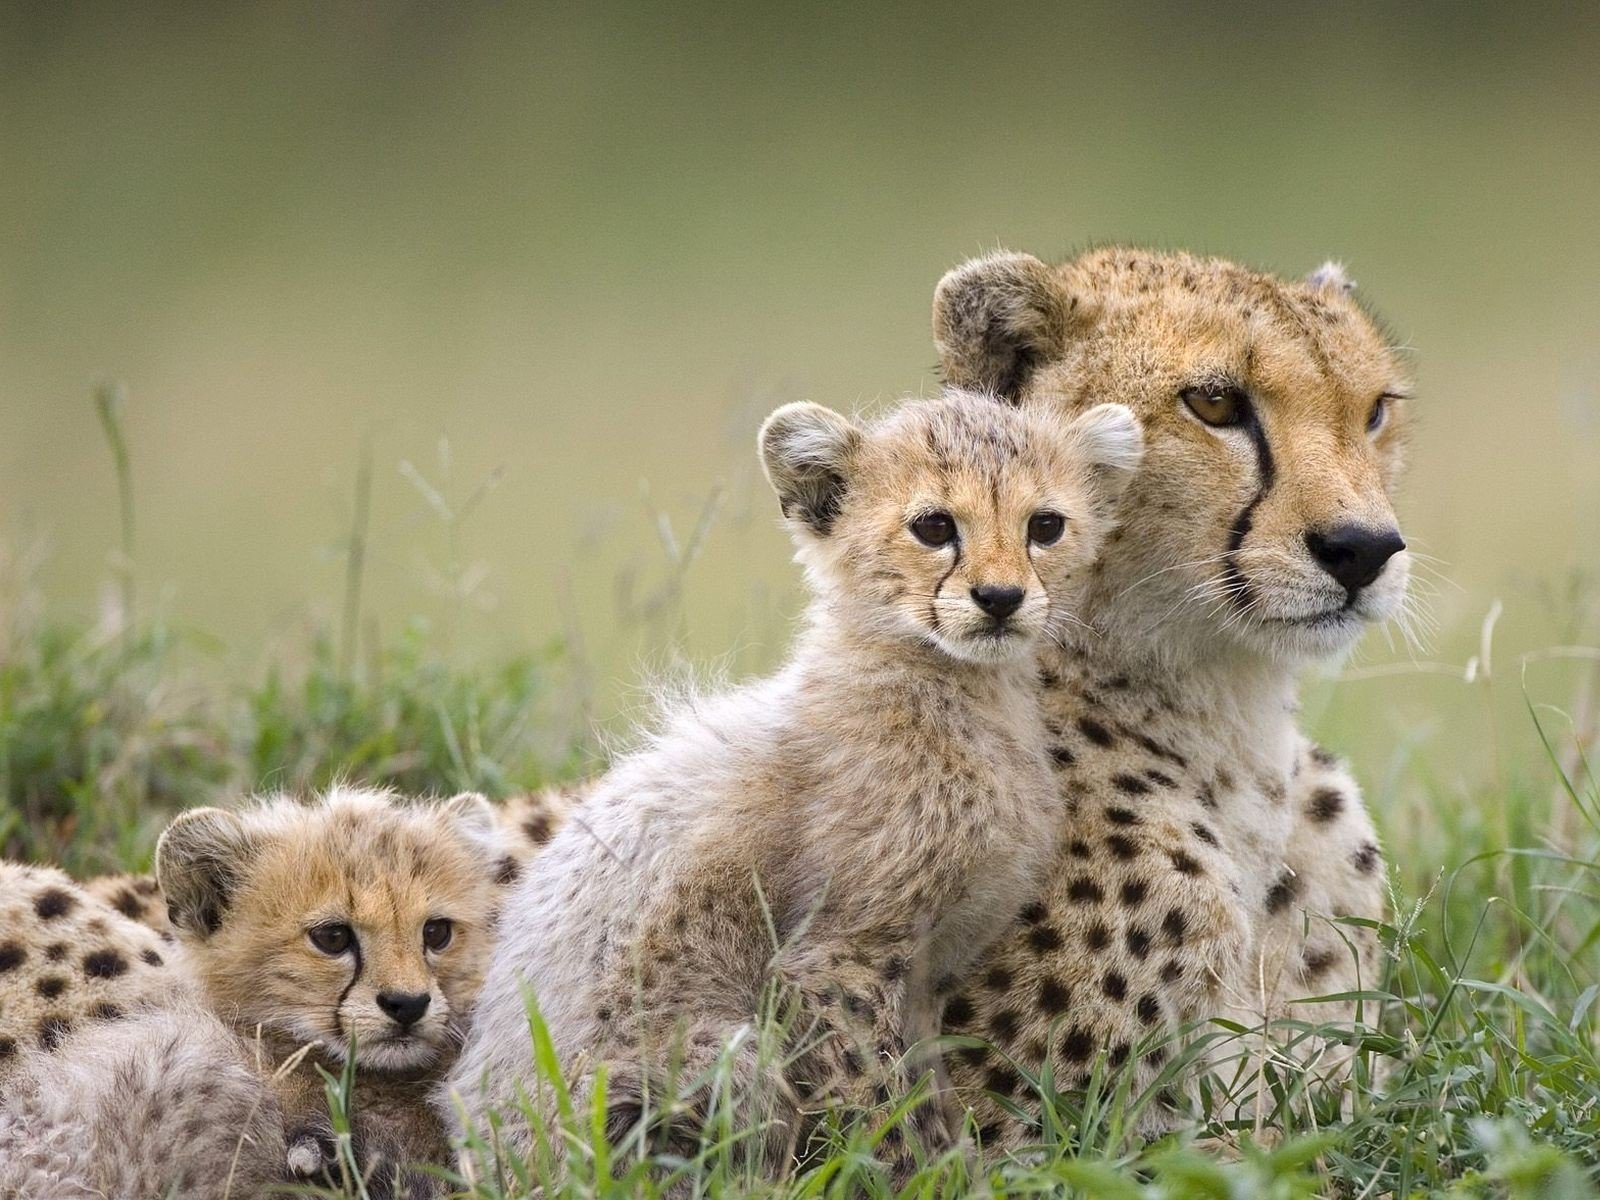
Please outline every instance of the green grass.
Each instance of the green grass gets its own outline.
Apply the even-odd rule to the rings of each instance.
[[[1430,821],[1397,823],[1383,831],[1396,875],[1383,976],[1362,995],[1363,1028],[1328,1032],[1357,1044],[1355,1082],[1341,1095],[1274,1068],[1239,1082],[1214,1072],[1204,1083],[1211,1101],[1261,1086],[1259,1128],[1211,1121],[1205,1104],[1186,1133],[1146,1143],[1130,1131],[1141,1104],[1126,1075],[1102,1069],[1088,1095],[1057,1095],[1048,1076],[1029,1081],[1045,1101],[1039,1153],[980,1173],[954,1153],[932,1161],[902,1194],[1159,1198],[1422,1197],[1588,1197],[1600,1195],[1600,1082],[1595,1001],[1600,994],[1600,790],[1572,726],[1559,711],[1532,703],[1494,722],[1502,753],[1492,779],[1429,794]],[[165,817],[226,790],[315,787],[337,776],[434,793],[473,787],[497,796],[575,774],[592,749],[560,644],[485,665],[455,661],[439,633],[419,621],[385,639],[360,629],[364,505],[350,536],[346,595],[337,620],[308,626],[278,649],[271,667],[251,678],[229,672],[207,640],[141,610],[134,585],[132,489],[124,484],[123,540],[112,601],[98,624],[60,618],[33,585],[38,556],[13,552],[0,572],[0,844],[6,856],[58,862],[79,873],[145,865]],[[486,1171],[464,1195],[490,1200],[531,1195],[656,1195],[668,1182],[694,1195],[810,1197],[889,1194],[863,1125],[839,1124],[806,1172],[793,1180],[765,1182],[750,1160],[750,1131],[724,1110],[693,1158],[650,1162],[637,1145],[608,1145],[595,1113],[570,1108],[548,1135],[567,1143],[571,1175],[552,1183],[552,1143],[503,1190]],[[126,479],[114,393],[100,399],[119,472]],[[1223,1043],[1241,1032],[1214,1024],[1190,1032]],[[1453,763],[1423,763],[1418,778],[1450,779]],[[1381,824],[1388,797],[1369,788]],[[530,1053],[542,1042],[532,1013]],[[545,1060],[547,1086],[562,1087]]]

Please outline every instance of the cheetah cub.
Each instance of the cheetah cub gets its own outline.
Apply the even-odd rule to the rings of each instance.
[[[0,1150],[20,1168],[76,1180],[88,1194],[201,1196],[256,1195],[279,1183],[340,1179],[337,1146],[319,1066],[338,1075],[353,1043],[357,1070],[348,1103],[352,1158],[365,1177],[363,1193],[375,1198],[435,1195],[435,1182],[410,1165],[442,1162],[449,1153],[444,1131],[425,1099],[458,1045],[488,957],[507,861],[494,809],[476,794],[430,803],[403,803],[386,793],[338,786],[311,805],[278,796],[239,810],[197,809],[178,816],[158,842],[156,871],[174,929],[181,986],[159,993],[162,960],[153,951],[137,960],[104,947],[111,936],[163,946],[158,936],[58,879],[13,914],[41,949],[17,945],[47,981],[82,958],[86,976],[38,1014],[38,1036],[15,1092],[0,1101]],[[59,973],[49,964],[55,946],[68,938]],[[20,999],[0,988],[0,1009]]]
[[[833,1103],[864,1107],[909,1078],[908,1049],[937,1028],[930,1012],[932,983],[977,956],[1036,888],[1061,816],[1035,699],[1034,653],[1070,621],[1074,592],[1111,526],[1114,500],[1142,455],[1142,435],[1128,408],[1103,405],[1070,422],[967,393],[908,405],[865,427],[812,403],[781,407],[760,430],[760,453],[815,598],[787,664],[773,676],[679,706],[646,748],[617,763],[512,896],[469,1037],[452,1075],[451,1106],[484,1133],[489,1112],[501,1114],[500,1144],[526,1151],[533,1132],[516,1118],[518,1094],[537,1096],[523,986],[537,999],[567,1077],[588,1085],[604,1065],[609,1126],[616,1137],[640,1128],[655,1146],[694,1147],[713,1096],[704,1078],[719,1061],[728,1065],[741,1111],[768,1118],[760,1150],[767,1168],[783,1170],[804,1139],[809,1119]],[[737,1031],[751,1024],[773,979],[789,1007],[783,1070]],[[889,1131],[898,1168],[909,1152]],[[676,1091],[668,1122],[655,1105]]]

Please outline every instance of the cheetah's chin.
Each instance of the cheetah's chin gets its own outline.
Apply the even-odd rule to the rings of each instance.
[[[359,1067],[388,1071],[403,1070],[424,1067],[436,1061],[440,1054],[440,1047],[415,1037],[405,1037],[360,1044],[357,1051],[357,1062]]]

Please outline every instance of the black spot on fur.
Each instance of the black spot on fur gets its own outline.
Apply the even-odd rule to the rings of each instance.
[[[990,1029],[995,1037],[1004,1040],[1009,1040],[1015,1037],[1019,1027],[1019,1019],[1017,1013],[1010,1009],[1004,1009],[994,1014],[990,1021]]]
[[[47,1018],[38,1026],[36,1036],[38,1045],[42,1050],[51,1051],[55,1049],[71,1030],[72,1026],[70,1020],[60,1016]]]
[[[1097,922],[1087,930],[1085,938],[1088,948],[1094,952],[1099,952],[1104,950],[1109,946],[1111,939],[1109,931],[1105,924]]]
[[[141,960],[152,967],[160,967],[164,965],[164,961],[158,952],[153,949],[145,949],[140,954]]]
[[[132,919],[138,919],[144,913],[144,905],[131,888],[122,888],[113,899],[112,906],[122,914]]]
[[[1163,930],[1170,942],[1174,945],[1181,945],[1187,932],[1187,919],[1182,910],[1177,908],[1171,908],[1163,919]]]
[[[1140,823],[1139,817],[1130,810],[1119,807],[1110,807],[1105,810],[1105,817],[1110,823],[1123,826],[1136,825]]]
[[[1337,957],[1334,951],[1326,948],[1306,953],[1302,965],[1302,975],[1307,980],[1313,979],[1323,974],[1333,966]]]
[[[1151,943],[1151,935],[1143,929],[1138,927],[1132,927],[1127,931],[1125,939],[1128,950],[1136,959],[1143,961],[1148,955]]]
[[[21,944],[13,940],[0,944],[0,973],[11,971],[26,961],[27,953]]]
[[[0,1062],[6,1061],[13,1057],[16,1053],[16,1044],[13,1038],[7,1037],[0,1037]]]
[[[539,814],[528,817],[522,822],[521,827],[523,833],[533,843],[541,845],[550,839],[552,832],[551,821],[547,815]]]
[[[1020,1077],[1014,1068],[1003,1062],[992,1066],[987,1074],[984,1088],[1000,1097],[1010,1097],[1020,1084]]]
[[[35,983],[35,990],[40,997],[47,999],[54,999],[58,997],[67,989],[69,982],[66,978],[58,976],[45,976],[38,979]]]
[[[966,1025],[972,1018],[974,1010],[971,1000],[965,994],[958,994],[950,999],[944,1007],[942,1019],[944,1025],[957,1027]]]
[[[1187,767],[1187,760],[1184,756],[1157,742],[1147,735],[1139,734],[1136,739],[1138,743],[1145,751],[1182,769]]]
[[[1183,967],[1175,960],[1168,960],[1161,969],[1160,976],[1162,982],[1170,984],[1179,981],[1183,974]]]
[[[94,1006],[90,1013],[91,1019],[103,1021],[112,1021],[120,1019],[123,1015],[123,1010],[115,1004],[107,1002],[103,1002]]]
[[[1311,759],[1321,766],[1330,768],[1339,765],[1340,759],[1336,754],[1320,746],[1313,746],[1311,750]]]
[[[1326,824],[1336,819],[1344,807],[1345,797],[1339,790],[1329,787],[1325,787],[1315,790],[1307,806],[1307,815],[1314,821],[1320,824]]]
[[[107,948],[92,952],[83,958],[83,967],[87,975],[94,978],[110,979],[115,978],[127,972],[130,964],[117,950]]]
[[[1068,896],[1072,902],[1080,904],[1099,904],[1103,898],[1103,892],[1099,885],[1089,878],[1077,878],[1069,885]]]
[[[1041,901],[1034,901],[1025,907],[1019,914],[1021,920],[1029,924],[1037,924],[1045,920],[1048,916],[1048,909]]]
[[[997,991],[1008,991],[1011,985],[1012,977],[1010,970],[1000,966],[995,966],[988,971],[984,979],[984,986],[990,990]]]
[[[1121,888],[1121,897],[1122,903],[1130,907],[1135,907],[1142,903],[1147,894],[1148,886],[1144,880],[1127,880]]]
[[[1082,1062],[1088,1059],[1093,1049],[1093,1040],[1090,1034],[1080,1027],[1073,1027],[1063,1038],[1061,1049],[1062,1058],[1068,1062]]]
[[[1160,1007],[1157,998],[1152,994],[1146,994],[1141,997],[1136,1006],[1136,1015],[1141,1022],[1147,1025],[1156,1021],[1160,1015]]]
[[[1075,765],[1076,757],[1072,750],[1064,745],[1056,745],[1051,748],[1051,756],[1057,766],[1065,768]]]
[[[1266,898],[1266,911],[1275,914],[1287,908],[1297,896],[1301,885],[1298,877],[1286,869],[1268,891]]]
[[[508,855],[501,858],[497,863],[494,878],[496,884],[502,886],[508,885],[517,880],[521,873],[521,864],[513,857]]]
[[[1135,776],[1127,774],[1118,774],[1113,776],[1111,782],[1118,791],[1131,796],[1141,796],[1150,793],[1150,784],[1144,780]]]
[[[1198,798],[1203,807],[1215,810],[1218,806],[1213,784],[1207,783],[1201,787],[1198,793]]]
[[[1042,924],[1033,928],[1030,932],[1028,938],[1029,945],[1036,953],[1043,954],[1059,949],[1063,943],[1060,933],[1052,925]]]
[[[1111,732],[1103,725],[1092,718],[1084,716],[1077,719],[1077,727],[1083,735],[1096,745],[1104,748],[1112,746],[1116,740]]]
[[[70,948],[65,942],[55,942],[46,947],[45,956],[48,961],[58,963],[64,961],[69,952]]]
[[[1145,779],[1154,784],[1168,789],[1177,787],[1177,781],[1159,770],[1149,769],[1144,772]]]
[[[1131,1049],[1129,1042],[1124,1041],[1116,1044],[1111,1051],[1108,1057],[1108,1063],[1113,1068],[1121,1067],[1128,1057]]]
[[[1189,876],[1197,876],[1204,873],[1201,864],[1185,851],[1177,850],[1170,853],[1170,860],[1173,867],[1178,873]]]
[[[1191,830],[1198,839],[1208,845],[1215,846],[1219,844],[1216,836],[1209,826],[1199,822],[1191,823]]]
[[[1053,1015],[1065,1010],[1069,1002],[1070,994],[1068,988],[1057,979],[1047,978],[1040,983],[1038,998],[1038,1006],[1043,1012]]]
[[[1137,857],[1140,852],[1139,844],[1127,836],[1117,834],[1107,838],[1105,844],[1113,856],[1122,861],[1127,861]]]
[[[1127,991],[1127,985],[1125,977],[1120,973],[1113,971],[1106,974],[1102,980],[1102,990],[1106,996],[1115,1001],[1119,1002],[1125,999]]]
[[[40,919],[51,920],[59,918],[71,912],[77,906],[77,899],[70,893],[58,887],[50,887],[36,897],[34,904],[35,913]]]
[[[1377,844],[1369,841],[1361,845],[1354,853],[1351,861],[1358,871],[1364,874],[1371,874],[1379,864],[1381,857]]]
[[[1091,856],[1091,851],[1089,846],[1082,840],[1075,839],[1069,843],[1068,849],[1070,854],[1076,858],[1087,858]]]

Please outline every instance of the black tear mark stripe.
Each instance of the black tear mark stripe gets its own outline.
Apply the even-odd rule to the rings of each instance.
[[[959,537],[952,544],[954,548],[954,556],[949,568],[939,580],[936,585],[929,604],[930,627],[932,631],[937,632],[940,625],[937,604],[944,585],[953,574],[961,562],[961,545]]]
[[[360,946],[359,937],[352,937],[351,947],[354,963],[354,969],[350,979],[336,1000],[333,1012],[335,1031],[343,1037],[344,1033],[342,1022],[342,1005],[361,977],[363,969],[363,959]]]
[[[1232,603],[1240,610],[1249,604],[1250,587],[1238,566],[1237,555],[1252,527],[1254,511],[1266,497],[1275,480],[1275,463],[1264,429],[1253,410],[1243,427],[1249,435],[1256,454],[1258,479],[1257,491],[1236,517],[1229,534],[1223,576]]]

